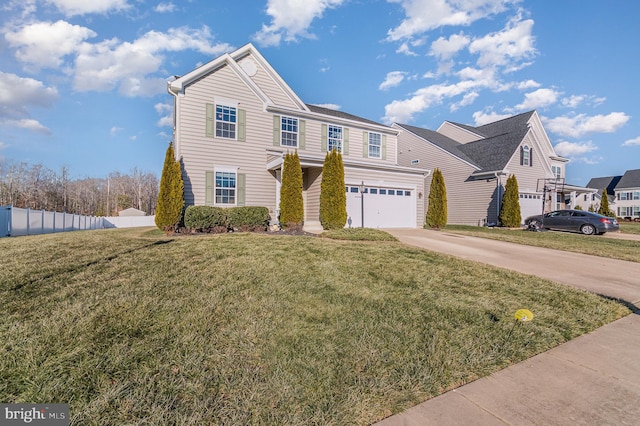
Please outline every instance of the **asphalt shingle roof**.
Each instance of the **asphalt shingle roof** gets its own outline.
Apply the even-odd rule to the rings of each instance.
[[[470,163],[474,164],[482,169],[474,173],[503,170],[516,151],[529,129],[528,122],[535,111],[531,111],[481,126],[475,127],[458,123],[450,122],[450,123],[484,137],[480,140],[462,144],[452,140],[436,132],[424,129],[419,133],[416,129],[411,131]],[[437,135],[441,138],[447,138],[439,143]],[[407,128],[420,129],[405,125],[400,126]]]
[[[477,167],[480,167],[473,159],[459,149],[459,148],[464,145],[450,138],[435,131],[418,127],[402,124],[397,125],[432,143],[437,146],[454,155],[472,164]]]
[[[626,171],[615,187],[616,190],[627,188],[640,188],[640,169],[636,169],[634,170],[630,170]]]
[[[305,104],[312,112],[335,117],[345,119],[362,122],[362,123],[373,124],[375,125],[389,127],[383,124],[364,118],[340,111],[319,106],[311,104]]]
[[[614,190],[621,178],[621,176],[610,176],[606,177],[600,177],[591,179],[586,186],[588,188],[597,189],[600,196],[602,196],[602,191],[605,187],[607,192],[610,196],[614,194]]]

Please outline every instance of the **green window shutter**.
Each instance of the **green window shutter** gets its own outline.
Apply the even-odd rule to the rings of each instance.
[[[237,176],[237,189],[236,187],[237,195],[237,205],[240,206],[244,206],[246,202],[246,175],[244,174],[238,173]]]
[[[206,104],[206,137],[214,137],[215,131],[215,106],[212,104]]]
[[[342,151],[343,155],[348,155],[349,153],[349,129],[347,128],[343,128],[343,144]]]
[[[214,171],[206,171],[205,182],[205,205],[213,205],[215,197],[215,188]]]
[[[328,128],[327,124],[322,124],[321,127],[321,151],[325,153],[328,149]]]
[[[298,128],[299,132],[298,139],[298,148],[303,149],[305,149],[306,129],[306,124],[305,120],[299,120]]]
[[[273,145],[276,146],[280,146],[281,126],[281,117],[278,115],[274,115],[273,120]]]
[[[386,160],[387,151],[386,146],[386,135],[382,135],[382,140],[381,145],[382,143],[381,150],[381,156],[383,160]]]
[[[246,141],[246,110],[242,109],[238,109],[238,130],[237,139],[242,142]]]
[[[368,153],[369,155],[368,148],[368,139],[369,133],[365,131],[364,133],[363,131],[363,158],[368,158]]]

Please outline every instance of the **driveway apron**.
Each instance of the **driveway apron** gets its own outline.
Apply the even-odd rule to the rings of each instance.
[[[640,306],[640,263],[622,261],[466,236],[439,231],[416,229],[391,229],[387,231],[406,244],[543,278],[612,298],[619,299],[637,311],[633,314],[516,365],[446,393],[378,423],[379,426],[442,425],[596,425],[635,425],[640,423],[640,317],[637,310]]]

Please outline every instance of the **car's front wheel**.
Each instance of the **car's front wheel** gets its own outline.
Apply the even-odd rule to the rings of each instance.
[[[585,235],[592,235],[596,233],[596,230],[594,226],[589,224],[584,224],[580,229],[580,231]]]

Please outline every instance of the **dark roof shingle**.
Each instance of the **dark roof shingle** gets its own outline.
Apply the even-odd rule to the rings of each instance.
[[[640,169],[635,169],[626,171],[617,184],[616,183],[615,189],[618,190],[626,188],[640,188]]]

